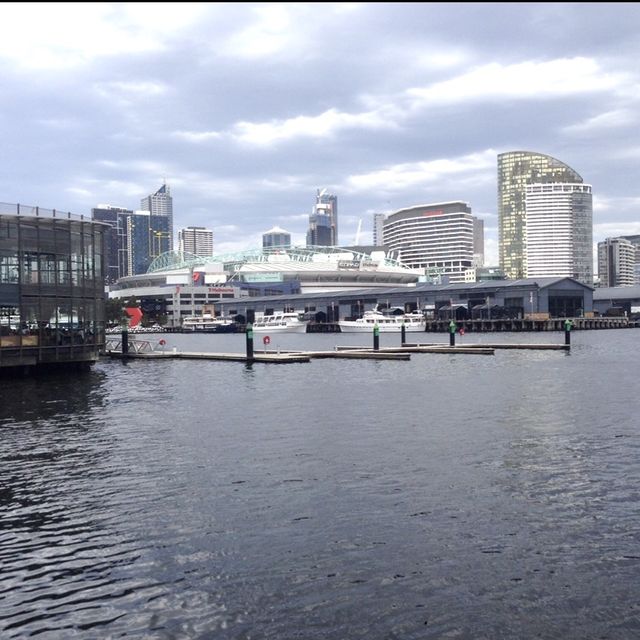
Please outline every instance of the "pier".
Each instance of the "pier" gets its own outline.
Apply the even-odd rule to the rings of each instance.
[[[563,331],[566,318],[537,319],[525,318],[505,319],[466,319],[455,320],[459,328],[463,328],[465,332],[528,332]],[[638,323],[631,323],[627,317],[570,317],[574,330],[613,329],[635,327]],[[426,319],[425,332],[448,332],[450,319]]]

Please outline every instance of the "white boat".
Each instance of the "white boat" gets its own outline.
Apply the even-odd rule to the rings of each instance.
[[[295,312],[278,312],[268,316],[263,316],[256,318],[252,326],[254,331],[261,332],[285,332],[306,333],[307,329],[307,323],[303,318],[303,314]]]
[[[393,314],[390,310],[380,311],[378,308],[373,310],[365,311],[363,317],[353,320],[340,320],[338,323],[341,332],[364,332],[373,333],[373,329],[377,325],[380,332],[400,332],[403,324],[406,332],[414,332],[425,331],[426,324],[424,315],[418,312]]]
[[[210,314],[201,314],[203,315],[187,316],[183,318],[182,325],[182,329],[186,331],[199,331],[211,333],[232,333],[237,331],[237,325],[234,320],[228,317],[215,317]]]

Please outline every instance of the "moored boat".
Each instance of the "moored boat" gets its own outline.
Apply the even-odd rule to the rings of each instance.
[[[406,332],[414,332],[425,331],[425,319],[424,315],[418,312],[408,313],[401,313],[395,314],[386,310],[384,312],[376,308],[365,312],[363,316],[354,320],[340,320],[338,323],[341,332],[373,332],[374,327],[377,325],[380,332],[401,332],[403,324]]]
[[[261,332],[285,332],[306,333],[307,329],[307,323],[303,318],[303,314],[295,312],[278,312],[268,316],[257,317],[252,325],[254,331]]]
[[[238,329],[238,325],[234,320],[228,317],[215,317],[210,314],[202,314],[204,315],[186,316],[182,322],[182,330],[189,331],[213,333],[235,333]]]

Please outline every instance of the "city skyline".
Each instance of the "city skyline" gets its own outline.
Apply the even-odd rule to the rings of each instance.
[[[0,183],[1,200],[87,213],[101,202],[129,208],[166,182],[174,198],[174,228],[204,226],[215,231],[217,252],[260,246],[263,231],[275,225],[291,231],[293,244],[303,245],[316,190],[325,188],[340,199],[340,244],[351,245],[362,220],[361,243],[371,242],[373,213],[387,213],[419,204],[463,200],[485,224],[486,264],[498,263],[497,155],[521,149],[561,158],[593,186],[593,245],[605,238],[640,233],[637,160],[640,155],[637,54],[638,6],[619,3],[337,4],[109,4],[23,4],[6,3],[0,7],[0,72],[5,90],[0,125],[5,145]]]

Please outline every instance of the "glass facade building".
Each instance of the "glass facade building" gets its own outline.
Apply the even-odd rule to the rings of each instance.
[[[169,186],[165,183],[154,193],[146,197],[141,200],[141,210],[150,213],[152,217],[163,217],[168,218],[162,226],[168,230],[168,235],[163,236],[162,249],[156,255],[173,250],[174,244],[173,215],[173,203]]]
[[[527,270],[526,257],[527,244],[526,229],[526,186],[532,184],[557,183],[570,183],[583,184],[583,179],[576,171],[562,162],[550,156],[538,153],[525,151],[514,151],[498,155],[498,206],[499,228],[499,260],[500,266],[509,278],[516,279],[526,277]]]
[[[329,194],[327,189],[317,190],[316,199],[312,213],[309,218],[309,225],[307,233],[306,243],[308,247],[315,246],[337,246],[338,242],[338,220],[337,199],[336,195]]]
[[[0,205],[0,371],[15,367],[37,367],[57,364],[89,364],[96,361],[104,345],[105,296],[104,289],[104,234],[107,227],[86,217],[37,208],[28,208],[18,205]]]

